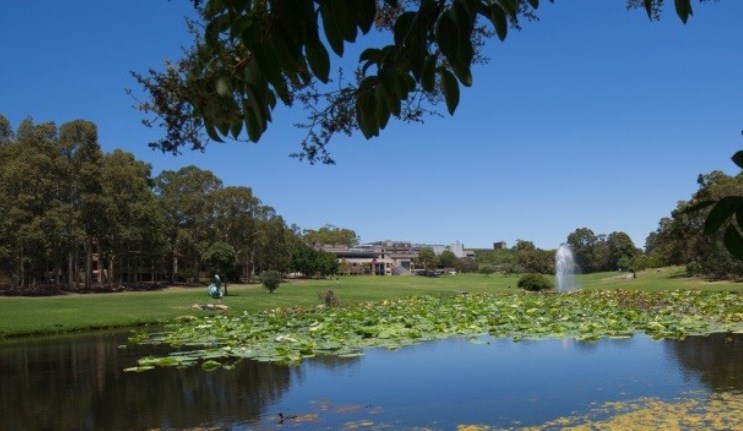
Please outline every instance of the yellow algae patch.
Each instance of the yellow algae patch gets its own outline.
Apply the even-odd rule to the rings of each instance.
[[[457,427],[457,431],[489,431],[493,429],[488,426],[484,425],[458,425]]]
[[[570,430],[575,431],[629,429],[638,431],[673,430],[743,430],[743,393],[721,393],[712,395],[708,398],[688,398],[670,402],[654,398],[645,398],[624,402],[611,402],[600,405],[586,415],[559,418],[537,426],[520,428],[521,431],[542,431],[552,429]]]

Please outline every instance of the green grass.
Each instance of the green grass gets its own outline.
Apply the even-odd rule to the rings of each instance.
[[[169,320],[182,315],[207,313],[191,310],[193,304],[216,303],[207,294],[204,288],[170,288],[153,292],[132,292],[82,295],[74,294],[51,297],[0,297],[0,338],[5,337],[151,324]],[[375,301],[405,296],[451,294],[465,291],[470,292],[506,293],[516,291],[517,276],[468,274],[437,278],[417,277],[344,277],[330,280],[300,280],[283,283],[275,293],[269,294],[259,285],[229,285],[229,295],[220,302],[230,307],[230,314],[252,312],[279,307],[310,306],[321,304],[318,294],[332,289],[341,305],[365,301]],[[626,278],[623,273],[602,273],[579,276],[578,281],[583,289],[623,289],[656,290],[679,289],[723,290],[743,292],[743,284],[730,282],[711,282],[685,277],[682,268],[666,268],[638,273],[637,279]]]

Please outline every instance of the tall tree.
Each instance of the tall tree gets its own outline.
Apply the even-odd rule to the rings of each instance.
[[[57,127],[52,122],[34,125],[31,119],[26,119],[19,126],[15,141],[0,147],[3,163],[0,172],[0,207],[3,215],[0,225],[0,235],[3,239],[3,245],[0,251],[3,267],[11,276],[14,287],[21,289],[30,284],[44,281],[50,244],[47,227],[50,206],[57,202],[59,179],[54,175],[57,170],[54,142],[57,134]]]
[[[247,187],[239,187],[231,186],[212,192],[212,199],[216,232],[215,239],[233,246],[239,271],[232,274],[233,278],[238,278],[242,275],[251,277],[253,273],[254,258],[256,253],[260,224],[274,213],[273,209],[262,204],[260,200],[254,196],[251,189]]]
[[[155,273],[160,271],[163,263],[162,255],[164,251],[163,220],[161,208],[152,189],[151,166],[138,160],[130,153],[118,149],[103,157],[101,179],[103,196],[108,200],[111,210],[108,224],[101,240],[107,252],[106,272],[110,281],[140,282],[141,270],[149,270],[151,282],[156,278]]]
[[[164,171],[155,178],[155,191],[161,203],[165,221],[165,234],[170,256],[170,268],[169,273],[173,283],[176,279],[184,263],[191,271],[190,278],[193,282],[198,282],[202,253],[208,248],[210,236],[213,236],[213,212],[210,198],[212,192],[222,189],[222,182],[210,171],[200,169],[194,166],[188,166],[175,171]]]
[[[57,143],[70,172],[67,193],[74,214],[80,226],[79,232],[83,233],[82,238],[78,238],[79,244],[83,251],[84,265],[83,279],[85,288],[90,290],[93,280],[92,261],[96,252],[101,257],[99,242],[108,224],[108,202],[102,192],[101,177],[101,160],[103,155],[97,137],[97,127],[91,122],[83,120],[75,120],[61,126]],[[68,258],[68,264],[74,259]]]
[[[566,241],[572,250],[577,264],[581,271],[586,273],[593,272],[596,265],[594,261],[594,246],[596,245],[598,238],[592,230],[586,227],[582,227],[569,234]]]
[[[628,269],[630,259],[639,253],[632,240],[625,232],[616,231],[608,234],[606,241],[609,252],[608,263],[610,270],[624,269]],[[621,259],[627,263],[620,268],[619,262]]]

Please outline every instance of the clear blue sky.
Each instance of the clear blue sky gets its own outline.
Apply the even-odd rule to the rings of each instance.
[[[248,185],[263,202],[274,207],[288,223],[315,229],[327,223],[356,230],[363,241],[390,239],[446,244],[459,240],[467,247],[490,247],[494,241],[531,240],[541,248],[556,248],[575,228],[588,227],[596,233],[627,232],[640,248],[660,220],[697,189],[696,175],[719,169],[731,174],[738,172],[728,158],[741,147],[743,77],[743,1],[727,0],[695,7],[695,14],[685,26],[678,20],[669,1],[662,22],[650,23],[642,9],[626,13],[623,0],[579,0],[542,2],[539,22],[525,24],[522,32],[510,32],[505,44],[493,39],[485,52],[493,61],[475,69],[475,86],[464,91],[455,117],[429,118],[424,125],[390,124],[379,138],[366,142],[360,135],[336,140],[330,147],[337,166],[311,166],[287,157],[298,148],[301,132],[291,126],[303,113],[280,108],[260,144],[211,144],[206,153],[189,153],[176,157],[152,151],[145,145],[160,133],[143,127],[125,88],[139,90],[128,72],[161,67],[164,58],[178,58],[180,46],[189,43],[182,17],[191,11],[187,0],[136,0],[109,2],[86,0],[11,0],[3,2],[0,14],[0,40],[4,41],[0,71],[0,111],[15,127],[28,115],[37,122],[54,121],[60,124],[80,117],[97,123],[103,150],[122,148],[153,165],[153,174],[191,164],[214,171],[227,185]]]

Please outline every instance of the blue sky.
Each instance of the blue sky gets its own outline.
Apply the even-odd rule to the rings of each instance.
[[[639,247],[665,216],[697,189],[696,175],[718,169],[733,175],[737,170],[728,158],[742,146],[743,34],[743,2],[734,0],[695,6],[695,15],[683,26],[667,1],[664,19],[651,24],[642,10],[626,12],[623,0],[581,0],[542,2],[539,22],[526,23],[520,32],[511,31],[505,44],[493,39],[484,50],[491,62],[474,70],[474,87],[464,90],[455,117],[429,118],[422,126],[390,123],[379,138],[367,141],[359,134],[332,142],[330,149],[337,166],[310,166],[287,156],[298,149],[302,133],[291,125],[302,118],[302,111],[280,108],[260,143],[211,144],[206,152],[174,156],[150,150],[146,144],[161,132],[144,128],[125,88],[139,90],[128,72],[161,67],[164,58],[176,58],[188,40],[182,17],[191,12],[188,0],[133,0],[122,2],[35,0],[4,1],[0,15],[0,40],[4,40],[0,84],[0,111],[15,127],[28,115],[37,122],[54,121],[59,124],[81,117],[96,123],[104,151],[122,148],[153,165],[153,174],[193,164],[216,173],[228,185],[248,185],[263,202],[274,207],[288,223],[315,229],[327,223],[355,230],[364,242],[388,239],[444,244],[460,241],[467,247],[490,247],[494,241],[530,240],[541,248],[556,248],[576,228],[587,227],[598,233],[627,232]]]

